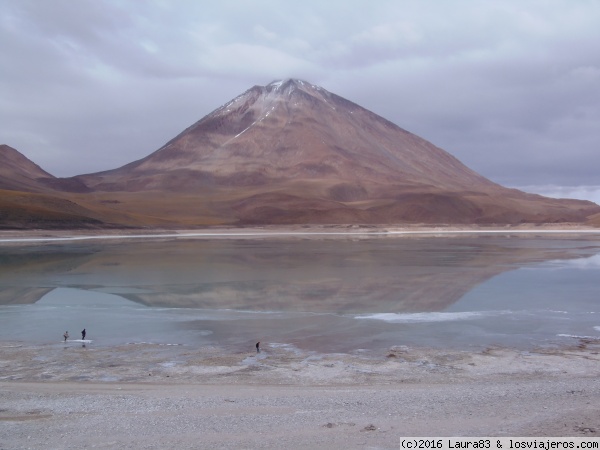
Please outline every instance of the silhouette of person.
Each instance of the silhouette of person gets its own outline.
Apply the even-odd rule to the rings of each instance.
[[[260,353],[260,342],[257,342],[256,345],[256,349],[257,353]]]
[[[82,337],[82,340],[85,340],[86,332],[85,328],[84,328],[81,333]]]
[[[69,337],[69,334],[67,330],[63,335],[64,339],[64,342],[66,342]]]

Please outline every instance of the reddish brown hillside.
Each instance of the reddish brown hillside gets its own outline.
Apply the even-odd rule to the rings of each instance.
[[[550,199],[503,188],[471,170],[445,151],[359,106],[321,88],[299,80],[286,80],[252,88],[205,117],[149,156],[115,170],[76,177],[94,191],[109,193],[119,199],[121,208],[134,208],[138,214],[150,213],[156,217],[183,218],[188,225],[196,223],[386,223],[410,222],[439,223],[499,223],[583,221],[600,208],[590,202]],[[168,193],[168,203],[155,202],[150,209],[142,210],[127,200],[133,192],[135,197],[155,195]],[[189,203],[190,196],[196,196],[199,203]]]
[[[51,223],[109,224],[113,226],[172,227],[192,227],[210,225],[279,224],[361,224],[437,223],[458,224],[586,222],[593,214],[600,214],[600,206],[586,201],[553,199],[505,188],[474,172],[444,150],[361,107],[321,88],[303,81],[290,79],[252,88],[200,120],[149,156],[113,170],[63,179],[53,177],[8,146],[0,146],[0,189],[34,192],[55,197],[49,210],[42,208],[44,202],[4,205],[5,217],[10,212],[12,225],[44,224],[44,216],[49,215]]]
[[[588,225],[600,228],[600,213],[590,216],[587,223]]]
[[[21,190],[36,190],[43,189],[43,185],[40,184],[39,179],[54,178],[52,175],[42,169],[15,149],[3,143],[0,147],[0,189]]]
[[[30,192],[44,192],[51,190],[73,192],[86,192],[90,190],[75,178],[58,178],[45,171],[18,151],[8,145],[2,144],[0,147],[0,189]]]
[[[81,192],[90,191],[87,187],[75,179],[58,179],[42,169],[15,149],[7,145],[0,145],[0,229],[29,229],[33,228],[54,229],[65,229],[111,226],[102,219],[103,213],[94,213],[94,200],[91,200],[91,210],[79,204],[68,194],[64,194],[60,191]]]
[[[258,186],[287,184],[291,181],[324,182],[328,190],[322,193],[330,199],[345,201],[380,196],[382,191],[404,192],[407,187],[450,189],[491,188],[494,184],[466,167],[448,153],[363,108],[323,89],[299,80],[287,80],[262,87],[256,86],[202,119],[148,157],[112,171],[80,177],[91,188],[103,190],[135,191],[151,189],[167,189],[175,191],[189,191],[204,187]]]
[[[50,229],[66,229],[100,227],[108,225],[94,217],[93,212],[69,200],[51,195],[15,191],[11,190],[0,190],[0,229],[29,229],[33,228]]]

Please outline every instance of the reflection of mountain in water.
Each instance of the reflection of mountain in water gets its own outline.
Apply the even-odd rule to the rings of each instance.
[[[87,260],[93,257],[94,250],[75,246],[53,246],[27,247],[14,247],[0,248],[0,305],[17,304],[29,304],[34,303],[56,287],[51,280],[58,276],[75,270]]]
[[[471,237],[384,238],[363,240],[262,239],[248,240],[189,240],[155,241],[99,245],[75,243],[34,247],[0,247],[0,304],[34,303],[54,287],[65,287],[112,292],[130,300],[149,306],[264,311],[301,311],[346,313],[439,311],[447,308],[478,284],[498,274],[524,265],[555,259],[574,259],[599,253],[599,247],[592,239],[510,238],[481,236]]]

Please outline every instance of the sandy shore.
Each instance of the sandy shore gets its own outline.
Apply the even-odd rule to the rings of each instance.
[[[39,448],[341,448],[397,448],[400,436],[598,436],[600,432],[600,342],[579,340],[568,347],[525,352],[495,347],[478,352],[455,351],[394,347],[380,355],[314,355],[267,343],[260,354],[212,348],[192,349],[178,346],[128,345],[115,348],[97,348],[76,344],[28,345],[17,342],[0,342],[0,449]]]
[[[236,227],[217,227],[187,230],[147,229],[58,230],[0,230],[0,245],[21,245],[29,243],[51,242],[72,240],[149,239],[196,238],[241,238],[282,237],[320,238],[353,237],[359,238],[383,236],[395,236],[444,235],[476,233],[503,234],[521,233],[531,235],[558,234],[562,233],[599,234],[600,229],[579,224],[562,223],[564,224],[531,224],[488,226],[467,225],[461,226],[435,225],[408,225],[404,226],[366,225],[307,225]]]

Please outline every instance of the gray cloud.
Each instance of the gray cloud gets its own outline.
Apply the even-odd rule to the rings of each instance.
[[[392,1],[279,2],[274,0],[204,2],[186,1],[137,1],[0,0],[0,92],[0,142],[13,146],[54,175],[66,176],[114,168],[149,154],[192,123],[255,84],[266,84],[277,78],[296,77],[306,79],[359,104],[447,150],[470,167],[497,182],[514,186],[550,185],[571,186],[600,184],[595,168],[600,166],[600,58],[599,47],[600,2],[562,0],[521,2],[514,0],[493,1],[457,0],[452,2]]]

